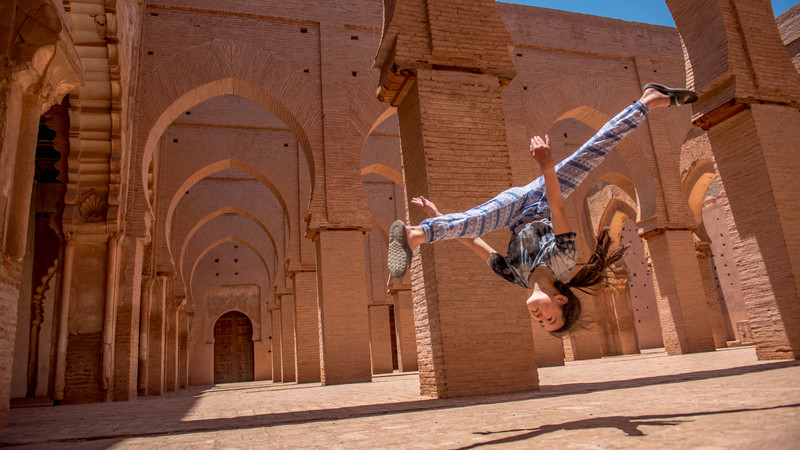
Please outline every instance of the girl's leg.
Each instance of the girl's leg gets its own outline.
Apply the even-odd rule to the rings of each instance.
[[[560,162],[555,167],[561,188],[562,198],[566,199],[580,184],[588,175],[590,171],[597,167],[620,140],[634,130],[642,123],[649,109],[642,101],[638,101],[627,107],[606,123],[598,132],[571,155]],[[549,217],[549,208],[543,186],[533,186],[539,180],[536,180],[529,185],[531,190],[536,189],[540,194],[537,211],[527,211],[513,227],[534,217]]]
[[[599,165],[620,140],[638,127],[644,119],[649,110],[642,102],[638,101],[626,108],[604,125],[599,131],[574,153],[556,165],[556,171],[560,182],[563,199],[568,197],[586,177],[590,171]]]
[[[530,198],[528,189],[524,187],[515,187],[502,192],[492,199],[465,212],[446,214],[424,220],[420,225],[425,234],[425,243],[431,243],[437,241],[465,237],[476,238],[488,233],[507,226],[516,219],[518,212],[523,209]]]
[[[424,242],[430,243],[441,240],[463,237],[475,238],[504,227],[515,228],[524,222],[549,217],[549,210],[545,193],[543,177],[539,177],[526,186],[511,188],[485,203],[462,213],[449,214],[427,219],[420,224],[421,229],[415,229],[417,236],[413,237],[414,243],[422,242],[421,234],[424,230]],[[669,96],[648,88],[640,100],[624,109],[602,127],[599,131],[574,153],[555,166],[560,183],[563,199],[570,195],[586,177],[591,170],[598,166],[619,141],[639,126],[653,107],[669,106]]]

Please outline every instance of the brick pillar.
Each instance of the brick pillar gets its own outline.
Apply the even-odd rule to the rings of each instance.
[[[170,282],[175,278],[173,274],[165,275],[158,274],[158,283],[155,294],[151,298],[150,310],[148,370],[148,394],[153,395],[160,395],[164,393],[165,385],[165,379],[166,321],[167,295]]]
[[[715,350],[714,340],[709,323],[709,316],[702,281],[698,270],[692,231],[686,230],[654,230],[643,235],[649,247],[654,269],[653,277],[655,282],[657,302],[665,350],[671,355]]]
[[[627,270],[623,271],[617,270],[617,278],[614,279],[612,292],[614,313],[619,334],[620,349],[622,354],[639,354],[640,352],[638,337],[636,333],[634,310],[630,296],[629,277]]]
[[[512,43],[494,2],[397,0],[385,3],[386,24],[375,64],[381,71],[379,99],[398,107],[407,197],[426,195],[443,211],[461,211],[482,203],[511,185],[512,178],[500,90],[517,74],[507,53]],[[460,244],[454,242],[423,245],[414,258],[411,275],[419,346],[421,391],[429,396],[448,397],[529,390],[538,386],[532,335],[524,302],[527,292],[507,286]],[[491,246],[503,248],[507,233],[499,232],[487,237]],[[423,219],[422,212],[412,210],[411,222],[417,223]]]
[[[178,355],[178,361],[179,365],[178,370],[178,378],[179,388],[187,388],[189,384],[189,324],[194,315],[194,312],[188,312],[185,308],[181,310],[179,317]]]
[[[296,379],[298,383],[320,382],[319,311],[317,301],[316,273],[312,271],[299,271],[292,273],[292,278],[294,298],[294,305],[296,368]]]
[[[727,348],[727,340],[723,314],[718,299],[718,294],[713,272],[712,261],[712,254],[710,242],[696,242],[695,247],[706,303],[708,307],[708,320],[710,323],[716,348]]]
[[[800,359],[800,235],[797,231],[800,220],[797,193],[800,189],[800,160],[797,156],[797,143],[800,139],[800,75],[791,60],[777,28],[769,2],[741,0],[666,0],[685,45],[688,84],[700,93],[700,99],[692,107],[694,123],[707,131],[720,175],[725,186],[738,233],[734,247],[747,312],[759,359]]]
[[[371,367],[369,343],[369,330],[365,276],[366,270],[363,251],[363,233],[358,230],[320,230],[314,237],[316,248],[318,300],[319,304],[321,363],[321,381],[324,385],[371,381]]]
[[[270,336],[271,344],[273,382],[283,382],[282,373],[282,366],[281,335],[282,331],[281,320],[281,309],[278,307],[273,307],[270,311],[272,326],[272,335]]]
[[[601,339],[604,339],[603,335],[604,329],[597,321],[601,318],[601,311],[598,298],[576,290],[575,293],[581,301],[582,320],[592,320],[596,322],[591,326],[581,326],[569,331],[566,339],[565,358],[572,361],[601,358],[603,355],[603,349],[601,345]]]
[[[759,359],[797,359],[800,355],[800,237],[795,231],[800,223],[800,208],[796,199],[800,188],[797,175],[800,171],[800,161],[797,157],[797,143],[800,139],[800,113],[797,109],[772,105],[754,105],[745,111],[708,131],[709,137],[726,190],[738,233],[734,250],[747,312]]]
[[[142,263],[144,251],[144,240],[130,236],[125,238],[120,251],[120,262],[118,279],[119,292],[117,296],[116,323],[114,357],[114,401],[134,400],[137,396],[139,361],[141,297],[142,279]]]
[[[176,296],[171,298],[167,305],[166,317],[165,342],[165,390],[169,392],[174,392],[178,389],[179,341],[179,317],[186,302],[186,296]]]
[[[393,298],[394,306],[395,330],[397,346],[398,360],[398,367],[400,372],[406,372],[418,370],[417,346],[414,319],[414,315],[411,291],[411,286],[398,280],[393,279],[388,291]]]
[[[541,327],[538,321],[531,319],[531,324],[533,339],[535,360],[538,367],[542,367],[565,366],[565,358],[564,339],[553,336]]]
[[[64,392],[64,403],[87,403],[104,401],[107,387],[103,362],[104,332],[112,323],[113,311],[107,317],[105,313],[108,295],[106,287],[107,280],[108,235],[75,231],[73,238],[75,242],[74,249],[69,310]]]
[[[613,288],[609,286],[602,286],[598,301],[603,311],[604,323],[603,331],[605,336],[601,341],[604,356],[611,355],[617,355],[621,354],[621,346],[619,329],[616,316]]]
[[[283,294],[279,296],[281,307],[281,344],[282,350],[281,354],[282,358],[282,382],[296,382],[295,368],[296,362],[295,346],[294,314],[294,297],[290,294]]]
[[[389,315],[389,305],[370,305],[368,309],[369,313],[370,344],[372,363],[372,374],[393,373],[391,334]]]
[[[140,397],[148,395],[149,352],[150,334],[149,330],[150,324],[150,311],[152,299],[154,296],[154,288],[156,279],[150,275],[145,275],[142,280],[140,309],[139,314],[139,337],[138,360],[138,384],[137,393]]]

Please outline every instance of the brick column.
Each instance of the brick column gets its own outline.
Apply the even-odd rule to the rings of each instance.
[[[134,400],[137,396],[139,361],[141,297],[142,281],[142,264],[145,240],[137,237],[127,236],[124,240],[120,252],[117,282],[118,289],[117,298],[115,339],[114,346],[114,401]]]
[[[372,364],[372,374],[393,373],[391,335],[389,316],[389,305],[370,305],[368,309],[369,313],[370,344]]]
[[[738,233],[734,250],[742,285],[746,310],[759,359],[800,359],[800,247],[800,235],[795,231],[800,223],[800,208],[796,199],[800,188],[797,175],[800,171],[800,161],[797,157],[797,144],[800,140],[800,112],[795,108],[755,104],[745,111],[708,131],[709,137],[726,190]]]
[[[166,314],[165,345],[165,390],[169,392],[174,392],[178,389],[179,341],[179,317],[186,302],[186,296],[175,296],[168,302]]]
[[[395,325],[395,332],[397,345],[398,361],[398,367],[400,372],[406,372],[418,370],[417,346],[414,319],[414,315],[411,291],[411,286],[393,278],[387,293],[393,296]]]
[[[636,333],[634,311],[630,296],[629,277],[627,271],[617,270],[617,278],[614,279],[612,293],[613,299],[614,313],[616,320],[619,333],[620,349],[622,354],[639,354],[640,352],[638,337]]]
[[[317,301],[316,271],[299,271],[291,273],[294,298],[295,343],[296,361],[296,379],[298,383],[320,382],[319,311]]]
[[[108,295],[106,287],[107,280],[108,235],[91,233],[80,226],[81,232],[73,232],[74,252],[70,283],[71,287],[67,325],[64,395],[64,403],[83,403],[98,402],[109,399],[106,394],[111,392],[108,377],[109,373],[104,371],[103,356],[104,335],[113,325],[114,310],[106,316],[107,305]],[[113,365],[108,365],[105,369],[113,369]]]
[[[601,345],[604,356],[621,354],[621,346],[619,329],[616,316],[614,301],[613,289],[609,286],[603,286],[598,296],[597,300],[602,311],[601,317],[605,318],[603,326],[601,329],[603,335],[601,341]]]
[[[369,343],[369,330],[365,274],[366,270],[363,251],[363,233],[359,230],[321,230],[313,237],[316,245],[317,279],[320,325],[321,371],[321,381],[323,385],[359,382],[371,381],[371,367]]]
[[[688,230],[654,230],[643,235],[650,249],[654,270],[653,276],[656,286],[656,295],[665,349],[671,355],[715,350],[714,340],[709,323],[709,316],[702,281],[698,272],[692,232]]]
[[[708,309],[708,319],[710,323],[716,348],[727,348],[727,339],[722,310],[718,300],[718,294],[716,284],[714,280],[712,261],[713,256],[710,242],[696,242],[695,246],[697,259],[700,270],[701,279],[703,284],[703,289]]]
[[[139,316],[139,337],[138,360],[138,382],[137,393],[140,397],[148,395],[149,351],[150,333],[149,329],[150,325],[150,311],[152,299],[154,296],[154,286],[157,285],[155,277],[149,275],[143,276],[141,287],[141,298]]]
[[[174,274],[158,274],[158,283],[155,294],[151,298],[150,310],[148,370],[148,394],[153,395],[160,395],[164,393],[165,383],[166,319],[167,295],[170,282],[175,278]]]
[[[190,312],[183,308],[180,313],[179,320],[178,353],[178,361],[179,365],[178,370],[178,378],[179,388],[187,388],[189,385],[189,365],[190,361],[189,356],[189,325],[195,314],[194,312]]]
[[[603,355],[603,349],[601,345],[601,339],[604,339],[603,332],[604,328],[599,323],[595,323],[594,326],[589,326],[577,327],[569,332],[565,341],[565,355],[566,359],[571,361],[601,358]],[[591,320],[598,321],[601,316],[601,310],[599,304],[599,298],[575,290],[575,293],[581,301],[582,312],[581,317],[585,320]]]
[[[769,3],[744,0],[666,0],[685,45],[688,84],[700,93],[700,99],[692,107],[694,124],[707,131],[720,175],[725,186],[738,235],[732,238],[747,312],[759,359],[800,359],[800,236],[797,232],[800,216],[796,192],[800,191],[800,160],[797,156],[797,143],[800,139],[800,75],[791,60],[779,33]]]
[[[281,309],[276,305],[271,308],[270,312],[272,325],[271,346],[272,362],[273,366],[272,370],[273,378],[273,382],[283,382],[282,373],[282,366],[281,335],[282,331],[281,320]]]
[[[533,337],[534,351],[535,360],[538,367],[542,367],[565,366],[565,357],[564,340],[550,334],[539,325],[538,321],[531,319],[531,325]]]
[[[287,293],[279,296],[281,307],[281,332],[282,382],[296,382],[295,367],[296,358],[295,349],[294,310],[294,299],[291,294]]]
[[[381,71],[379,99],[398,107],[404,169],[408,199],[422,194],[435,202],[441,211],[462,211],[479,204],[511,186],[512,178],[500,90],[517,74],[507,53],[512,42],[494,2],[398,0],[386,3],[386,23],[375,64]],[[411,274],[419,348],[421,392],[441,398],[445,397],[531,390],[538,386],[532,335],[524,301],[528,293],[499,279],[467,249],[455,242],[421,246],[414,259]],[[487,237],[491,246],[502,249],[507,241],[507,232],[499,232]],[[421,211],[411,210],[410,222],[417,224],[424,218]]]

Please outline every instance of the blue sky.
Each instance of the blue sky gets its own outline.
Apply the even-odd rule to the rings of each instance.
[[[675,27],[674,22],[664,0],[640,0],[636,1],[624,0],[498,0],[509,3],[529,5],[582,13],[638,22]],[[776,16],[797,4],[797,0],[772,0],[773,10]]]

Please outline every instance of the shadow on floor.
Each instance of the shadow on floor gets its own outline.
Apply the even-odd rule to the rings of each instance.
[[[12,411],[11,425],[0,432],[0,446],[40,443],[70,443],[119,438],[157,436],[169,434],[255,428],[301,423],[321,422],[413,412],[450,409],[470,406],[574,395],[603,390],[625,389],[749,374],[800,366],[800,361],[781,361],[730,368],[602,382],[542,386],[540,391],[443,399],[425,399],[411,401],[340,407],[323,409],[279,412],[244,416],[188,420],[184,419],[185,413],[192,407],[193,398],[152,399],[158,401],[164,400],[170,403],[161,403],[162,413],[157,423],[148,422],[146,427],[141,426],[152,413],[151,408],[156,405],[143,401],[102,404],[102,410],[93,405],[69,405],[53,408],[53,414],[41,415],[42,409],[38,408],[40,415],[35,417],[45,423],[34,423],[29,419],[19,421],[22,425],[15,425],[14,414],[21,414],[22,409]],[[568,427],[613,427],[638,433],[638,421],[659,419],[658,415],[638,417],[615,417],[591,419],[531,430],[522,439]],[[688,414],[690,416],[721,413],[720,412]],[[681,416],[667,416],[663,419],[674,419]],[[669,421],[660,425],[675,425]],[[264,387],[256,384],[255,391]],[[43,434],[36,430],[48,430]],[[197,389],[194,394],[203,392]]]
[[[524,432],[515,435],[462,447],[458,450],[469,449],[491,445],[507,444],[531,439],[549,433],[565,430],[583,430],[605,428],[615,428],[632,437],[643,436],[647,435],[638,428],[642,426],[675,426],[691,420],[678,420],[684,418],[746,412],[755,412],[800,407],[800,403],[761,408],[747,408],[717,411],[654,415],[630,416],[615,416],[591,418],[558,424],[546,425],[531,429],[517,429],[489,432],[476,432],[472,434],[486,435]]]

